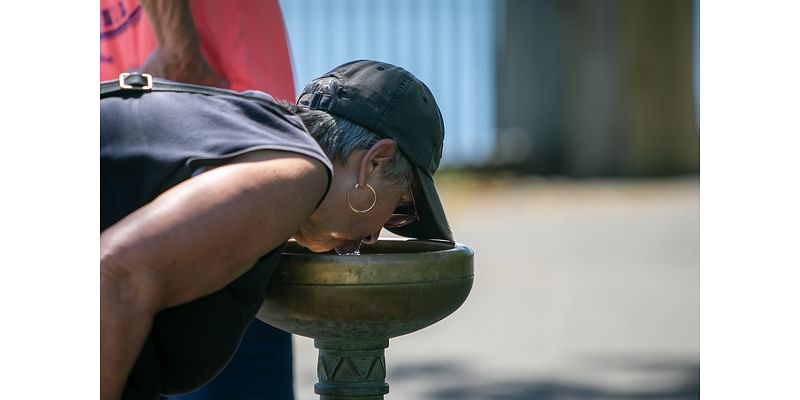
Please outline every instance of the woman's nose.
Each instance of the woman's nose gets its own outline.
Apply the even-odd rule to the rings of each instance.
[[[362,243],[367,244],[373,244],[377,242],[380,233],[380,229],[372,234],[364,237],[363,239],[362,237]]]

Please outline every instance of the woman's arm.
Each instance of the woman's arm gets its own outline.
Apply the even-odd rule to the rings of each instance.
[[[259,258],[287,240],[311,214],[327,186],[327,172],[321,164],[303,156],[284,152],[262,151],[248,154],[177,185],[107,229],[101,235],[101,399],[117,399],[121,394],[128,375],[148,334],[153,317],[159,310],[191,301],[220,289],[248,270]]]

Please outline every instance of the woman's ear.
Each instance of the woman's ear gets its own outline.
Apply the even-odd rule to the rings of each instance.
[[[389,139],[381,139],[374,144],[367,152],[362,160],[361,170],[361,174],[364,178],[368,175],[372,175],[383,167],[390,163],[397,150],[396,141]]]

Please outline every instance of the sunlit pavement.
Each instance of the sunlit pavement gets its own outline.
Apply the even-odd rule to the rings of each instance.
[[[474,180],[456,176],[437,177],[441,196],[457,240],[475,250],[475,284],[465,304],[448,318],[424,330],[391,340],[386,355],[390,392],[386,399],[699,399],[699,181],[695,178],[648,180],[559,181],[535,179]],[[295,384],[297,400],[317,399],[312,387],[316,379],[316,352],[312,340],[295,336]]]

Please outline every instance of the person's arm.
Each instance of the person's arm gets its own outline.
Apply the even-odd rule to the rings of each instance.
[[[288,239],[311,214],[325,190],[328,177],[325,169],[320,163],[299,155],[270,151],[261,151],[240,157],[236,162],[215,168],[179,184],[102,232],[100,245],[101,299],[101,399],[107,400],[120,398],[129,373],[147,336],[156,313],[165,308],[182,304],[219,290],[248,270],[261,257]]]
[[[141,0],[140,2],[147,16],[156,39],[157,45],[143,65],[140,72],[144,72],[171,80],[181,82],[211,86],[224,87],[228,85],[213,70],[202,55],[200,41],[195,29],[188,0]]]

